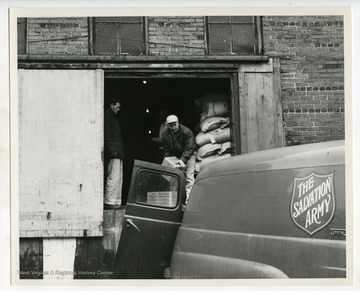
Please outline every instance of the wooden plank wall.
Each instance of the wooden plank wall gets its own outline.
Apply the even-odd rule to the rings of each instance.
[[[268,64],[254,65],[241,65],[239,71],[240,116],[241,138],[241,152],[245,153],[269,149],[284,146],[284,135],[280,86],[280,64],[279,59],[275,58],[270,60]]]
[[[275,142],[276,138],[275,133],[275,129],[274,102],[273,93],[272,89],[273,85],[272,81],[273,77],[273,73],[247,73],[245,77],[245,91],[248,97],[247,111],[248,117],[248,125],[247,138],[249,151],[263,150],[275,147]]]
[[[24,238],[20,240],[20,245],[19,250],[20,256],[19,279],[43,279],[43,243],[41,238]]]
[[[103,201],[103,165],[102,160],[103,138],[103,71],[99,70],[19,70],[19,201],[20,237],[60,237],[101,236],[103,232],[101,228]]]
[[[37,238],[20,238],[20,279],[111,279],[113,274],[113,266],[115,261],[124,219],[125,209],[118,210],[108,210],[104,211],[104,221],[103,225],[104,237],[88,237],[64,239],[60,239],[53,238],[49,239]]]

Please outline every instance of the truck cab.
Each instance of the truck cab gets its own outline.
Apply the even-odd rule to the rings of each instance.
[[[135,162],[123,230],[120,240],[115,267],[115,278],[163,278],[167,267],[171,278],[178,279],[319,278],[346,278],[345,163],[344,140],[323,143],[302,145],[262,151],[233,157],[213,163],[203,168],[197,177],[184,213],[183,208],[185,197],[183,173],[178,170],[140,161]]]

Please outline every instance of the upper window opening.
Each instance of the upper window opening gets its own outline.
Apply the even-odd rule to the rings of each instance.
[[[18,48],[18,54],[26,54],[26,18],[18,18],[17,21],[17,30]]]
[[[210,16],[207,18],[208,22],[208,32],[209,54],[215,55],[224,54],[257,54],[257,35],[258,33],[256,23],[258,18],[251,16]]]
[[[95,49],[94,47],[95,54],[105,54],[128,55],[140,55],[145,54],[145,50],[144,17],[96,17],[95,20]]]

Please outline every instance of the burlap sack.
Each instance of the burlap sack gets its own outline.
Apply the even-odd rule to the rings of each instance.
[[[207,132],[218,128],[222,128],[222,129],[228,126],[229,126],[229,118],[219,117],[211,117],[206,119],[200,123],[200,128],[202,132]]]
[[[232,149],[231,144],[231,143],[232,142],[229,141],[225,142],[221,144],[221,148],[219,152],[217,153],[221,155],[223,154],[230,153]]]
[[[231,128],[227,127],[223,129],[219,128],[213,130],[206,133],[202,132],[199,133],[195,138],[197,145],[200,147],[208,143],[221,143],[225,142],[230,141],[230,129]]]
[[[211,144],[213,143],[209,143],[202,146],[197,150],[196,157],[197,160],[201,161],[202,159],[215,154],[219,153],[221,149],[221,145],[217,143]]]

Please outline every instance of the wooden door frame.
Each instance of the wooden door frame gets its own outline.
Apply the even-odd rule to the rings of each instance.
[[[105,70],[104,75],[104,79],[115,78],[140,78],[144,79],[155,78],[190,78],[194,79],[205,78],[224,78],[230,80],[231,106],[231,115],[232,137],[234,144],[234,152],[236,156],[241,153],[240,107],[239,96],[239,76],[238,72],[239,66],[234,69],[226,69],[213,71],[213,69],[202,69],[201,71],[193,70],[184,70],[180,71],[178,70],[172,71],[172,69],[158,69],[156,72],[139,70],[133,71],[109,70]]]

